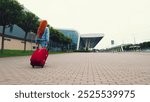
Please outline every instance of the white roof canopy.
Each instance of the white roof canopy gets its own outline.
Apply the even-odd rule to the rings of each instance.
[[[104,34],[102,33],[91,33],[89,34],[81,34],[80,37],[83,38],[87,38],[100,37],[104,37]]]

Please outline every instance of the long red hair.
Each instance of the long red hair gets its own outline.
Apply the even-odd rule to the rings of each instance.
[[[41,38],[43,33],[44,33],[44,31],[47,25],[47,21],[46,20],[42,20],[41,22],[40,20],[40,24],[38,28],[37,34],[39,38]]]

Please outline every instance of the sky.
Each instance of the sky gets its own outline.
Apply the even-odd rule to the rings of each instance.
[[[46,19],[51,26],[55,28],[62,29],[71,29],[75,30],[79,32],[79,34],[100,33],[104,33],[104,37],[96,47],[96,48],[101,49],[103,49],[122,44],[129,44],[140,43],[146,41],[150,41],[150,0],[18,0],[22,5],[42,19]],[[111,40],[114,40],[114,45],[111,45]]]

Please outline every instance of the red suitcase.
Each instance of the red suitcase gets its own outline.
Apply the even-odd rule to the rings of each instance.
[[[45,64],[46,60],[48,56],[48,50],[46,48],[42,48],[40,49],[36,49],[33,53],[30,59],[31,63],[30,63],[34,69],[34,66],[41,66],[43,68]]]

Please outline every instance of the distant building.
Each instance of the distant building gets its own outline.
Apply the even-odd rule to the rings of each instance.
[[[10,49],[23,50],[24,48],[24,41],[25,33],[23,29],[16,25],[11,26],[13,27],[6,27],[5,32],[5,38],[4,43],[5,41],[4,45],[4,49]],[[27,37],[27,41],[26,48],[28,50],[33,50],[33,46],[35,46],[35,42],[34,44],[33,42],[35,38],[35,34],[31,33],[29,33]],[[0,48],[1,48],[2,32],[3,27],[1,25],[0,27]]]
[[[70,46],[70,49],[75,50],[77,49],[77,45],[79,36],[79,33],[77,31],[73,30],[61,29],[57,29],[58,31],[62,33],[66,36],[72,39],[72,42]]]
[[[91,33],[89,34],[84,34],[80,35],[77,47],[77,50],[93,50],[94,48],[100,41],[104,36],[104,34],[102,33]]]
[[[104,34],[102,33],[96,33],[84,34],[80,35],[77,31],[73,30],[61,29],[57,29],[64,34],[66,36],[70,37],[72,40],[72,45],[71,43],[72,47],[70,47],[74,50],[93,50],[93,49],[100,41],[104,36]]]
[[[76,30],[60,29],[56,29],[62,33],[66,36],[71,38],[72,39],[72,43],[69,45],[69,49],[74,50],[93,50],[93,49],[100,41],[104,36],[104,34],[100,33],[94,34],[96,33],[92,34],[93,33],[89,34],[84,34],[80,35]],[[20,26],[14,25],[13,27],[9,27],[5,29],[5,40],[4,40],[5,42],[4,49],[10,49],[23,50],[24,48],[24,40],[25,34],[24,30],[19,27]],[[27,42],[26,49],[29,50],[33,50],[33,47],[36,46],[34,42],[35,38],[35,34],[33,33],[29,33],[27,37]],[[1,42],[2,36],[1,38],[2,32],[3,27],[1,25],[0,27],[0,49],[1,47]],[[58,51],[58,48],[57,49]]]

